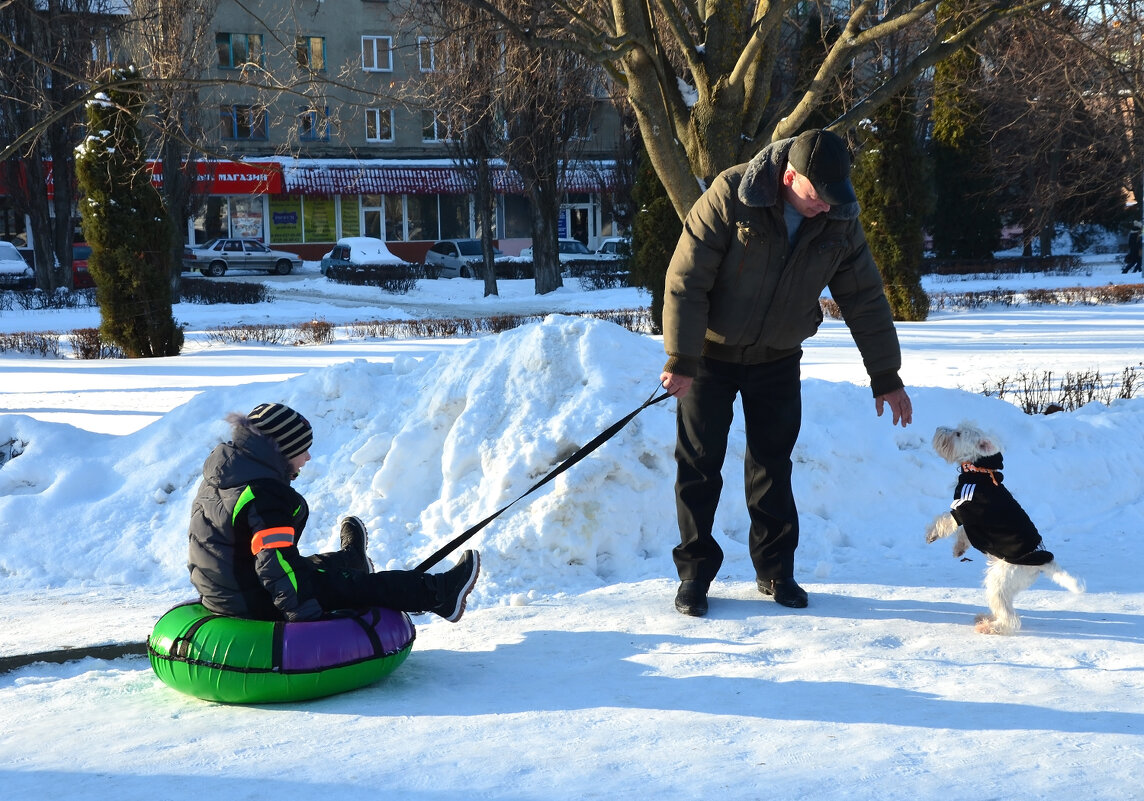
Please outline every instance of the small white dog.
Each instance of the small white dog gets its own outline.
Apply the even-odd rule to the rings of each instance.
[[[1044,549],[1042,539],[1032,521],[1002,483],[1002,456],[997,441],[971,423],[964,422],[953,428],[937,427],[933,439],[933,448],[947,463],[959,465],[960,472],[950,512],[939,515],[928,527],[926,541],[931,543],[943,537],[954,536],[953,554],[960,558],[971,545],[989,556],[985,584],[991,614],[976,616],[976,631],[990,634],[1010,634],[1019,630],[1021,624],[1013,605],[1015,596],[1030,587],[1041,573],[1071,592],[1083,592],[1083,584],[1058,566],[1051,552]]]

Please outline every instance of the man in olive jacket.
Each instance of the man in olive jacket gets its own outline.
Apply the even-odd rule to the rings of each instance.
[[[859,207],[850,180],[850,156],[844,141],[830,131],[814,130],[771,144],[750,161],[721,173],[689,212],[667,273],[663,316],[664,346],[669,358],[659,379],[678,400],[676,499],[681,542],[672,552],[681,582],[675,602],[680,613],[706,615],[708,589],[722,564],[723,552],[712,535],[734,399],[741,394],[746,435],[745,490],[750,520],[749,549],[760,591],[786,607],[806,607],[807,595],[794,579],[794,555],[798,542],[798,516],[791,486],[791,456],[801,425],[800,347],[823,321],[819,297],[828,286],[858,346],[870,378],[878,416],[889,403],[895,424],[912,422],[912,407],[899,375],[901,354],[889,304],[858,218]]]

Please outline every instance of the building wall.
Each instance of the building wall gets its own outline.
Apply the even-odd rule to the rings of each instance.
[[[208,73],[215,78],[234,78],[234,83],[205,91],[203,97],[208,123],[213,122],[220,104],[258,104],[260,95],[273,98],[267,140],[247,141],[218,138],[220,126],[213,126],[218,144],[232,155],[251,156],[288,153],[301,158],[447,158],[444,144],[424,141],[421,110],[406,106],[401,97],[402,89],[421,75],[418,40],[420,33],[405,11],[411,0],[327,0],[305,4],[305,13],[284,0],[252,0],[241,5],[231,0],[221,0],[212,26],[214,33],[262,35],[264,44],[265,85],[280,84],[280,90],[256,90],[237,82],[244,75],[257,79],[259,73],[212,66]],[[613,158],[619,129],[617,115],[606,97],[602,97],[593,115],[593,134],[585,146],[584,158]],[[324,44],[324,69],[316,71],[317,82],[305,84],[306,72],[299,68],[293,44],[298,36],[320,38]],[[319,109],[329,108],[329,140],[299,140],[297,118],[308,99]],[[391,37],[392,71],[367,71],[362,68],[363,37]],[[393,142],[371,142],[366,139],[366,110],[372,109],[393,111]]]
[[[445,143],[425,140],[422,110],[410,105],[404,91],[421,78],[425,51],[418,45],[421,32],[406,12],[414,0],[320,0],[302,5],[280,0],[221,0],[211,26],[211,37],[219,40],[207,77],[225,82],[202,91],[209,147],[225,157],[252,160],[287,157],[301,163],[353,164],[409,161],[411,168],[432,159],[447,164],[449,157]],[[378,218],[385,218],[384,235],[395,254],[417,261],[436,237],[421,224],[425,204],[438,203],[444,220],[446,207],[456,209],[457,195],[363,195],[352,189],[285,190],[294,197],[241,196],[213,197],[187,234],[197,242],[213,235],[254,236],[313,260],[323,254],[337,235],[375,235]],[[591,192],[571,197],[564,228],[591,247],[613,232],[609,221],[601,219],[601,197]],[[584,143],[583,159],[614,160],[618,119],[609,99],[602,96],[592,117],[593,135]],[[505,252],[516,252],[530,241],[520,237],[519,203],[501,197],[499,231]],[[311,220],[333,218],[329,237],[283,237],[283,230],[312,231]],[[367,141],[367,116],[372,108],[377,133],[391,120],[389,141]],[[307,62],[314,67],[312,76],[300,63],[295,41],[304,39]],[[258,119],[250,110],[265,106],[265,129],[250,124]],[[460,235],[455,226],[438,228],[440,237]],[[377,69],[363,69],[363,50]],[[507,214],[516,213],[517,223],[506,226]],[[297,225],[272,225],[282,219],[297,221]],[[300,120],[305,114],[311,136]]]

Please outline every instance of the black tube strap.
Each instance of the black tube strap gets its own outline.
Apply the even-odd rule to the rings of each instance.
[[[627,415],[610,426],[570,456],[516,499],[454,538],[414,569],[418,572],[425,572],[462,544],[468,540],[517,502],[541,487],[581,460],[619,432],[641,411],[670,397],[670,393],[665,392],[657,396],[653,393],[645,402]]]

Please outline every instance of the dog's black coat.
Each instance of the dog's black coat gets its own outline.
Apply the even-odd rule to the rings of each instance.
[[[971,545],[982,552],[1013,564],[1036,566],[1047,564],[1055,558],[1052,553],[1044,549],[1042,538],[1031,519],[1002,483],[1003,454],[997,453],[979,459],[972,463],[978,472],[962,466],[951,507],[951,515],[962,526]]]

